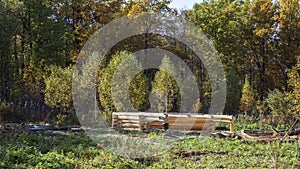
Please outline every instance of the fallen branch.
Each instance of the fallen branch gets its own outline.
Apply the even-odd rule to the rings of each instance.
[[[265,132],[253,130],[242,130],[240,135],[243,139],[247,139],[261,141],[270,142],[268,141],[278,140],[282,142],[286,137],[289,140],[298,140],[300,136],[300,130],[288,131],[283,131],[285,132],[280,131],[276,132],[269,131]]]

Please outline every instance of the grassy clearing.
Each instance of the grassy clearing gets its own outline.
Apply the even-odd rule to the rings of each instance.
[[[44,136],[36,134],[30,134],[26,133],[18,134],[7,133],[1,134],[0,153],[0,168],[93,168],[149,168],[227,168],[300,168],[299,153],[299,142],[285,142],[281,144],[277,142],[263,143],[233,139],[222,139],[210,137],[196,136],[190,136],[185,138],[171,149],[157,157],[138,159],[127,159],[113,154],[98,146],[88,137],[82,133],[61,133],[54,136]],[[152,138],[155,134],[150,133]]]

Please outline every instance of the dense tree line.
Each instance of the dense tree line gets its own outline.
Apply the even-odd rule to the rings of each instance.
[[[24,113],[38,114],[46,111],[55,114],[65,112],[73,112],[71,85],[73,67],[84,44],[95,31],[117,18],[145,12],[157,12],[165,15],[183,17],[197,26],[208,38],[219,53],[226,72],[227,86],[227,99],[224,113],[236,115],[242,113],[257,115],[272,115],[277,121],[284,116],[289,121],[299,117],[299,87],[300,77],[299,73],[300,39],[300,9],[298,0],[246,0],[242,1],[230,0],[213,0],[195,4],[192,10],[179,11],[168,7],[170,0],[102,0],[98,1],[90,0],[50,0],[0,0],[0,7],[0,92],[2,117],[9,117],[10,112],[25,118]],[[197,108],[194,112],[207,113],[210,105],[211,93],[210,80],[203,64],[195,55],[190,48],[178,40],[158,35],[148,34],[143,34],[126,39],[114,46],[100,66],[98,90],[99,94],[98,101],[102,112],[109,120],[111,112],[122,108],[122,103],[112,102],[111,87],[112,74],[122,60],[128,58],[132,59],[132,63],[136,62],[131,53],[144,49],[157,47],[170,51],[180,57],[190,68],[197,78],[200,97],[195,102]],[[180,93],[177,85],[168,72],[160,70],[144,70],[132,80],[126,79],[130,85],[129,94],[131,102],[136,109],[144,111],[151,107],[148,97],[155,97],[158,102],[153,104],[157,105],[154,109],[158,111],[178,112],[180,108]],[[172,71],[173,64],[166,56],[162,61],[160,69],[166,68]],[[168,30],[178,34],[184,34],[180,29],[180,25],[176,28],[166,26]]]
[[[277,1],[267,0],[243,1],[219,0],[217,1],[210,1],[195,5],[191,17],[191,21],[198,25],[212,41],[220,54],[227,72],[228,92],[226,111],[242,112],[246,112],[258,115],[262,113],[275,113],[274,109],[281,109],[280,114],[289,114],[290,108],[283,109],[279,102],[275,107],[267,103],[276,102],[271,96],[272,90],[278,90],[288,95],[287,102],[293,102],[290,100],[299,100],[299,96],[287,94],[296,92],[295,86],[289,85],[292,81],[299,81],[299,75],[293,74],[293,76],[287,72],[291,69],[295,70],[296,59],[300,52],[299,43],[300,33],[298,30],[300,21],[299,0]],[[295,110],[293,112],[297,114]]]

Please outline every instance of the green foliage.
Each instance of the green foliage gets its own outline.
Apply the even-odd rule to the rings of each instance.
[[[235,129],[236,131],[240,131],[245,129],[246,130],[254,130],[269,131],[272,129],[270,123],[271,125],[271,117],[269,116],[265,116],[261,114],[259,116],[255,116],[246,114],[239,114],[236,120],[235,121]],[[285,129],[280,127],[282,126],[277,125],[279,126],[273,126],[276,127],[279,129]]]
[[[56,124],[59,125],[67,125],[65,124],[67,116],[68,115],[59,114],[58,113],[57,118]]]
[[[70,50],[67,40],[70,39],[67,32],[70,30],[63,21],[58,18],[56,20],[52,17],[55,12],[50,3],[44,0],[25,0],[24,3],[23,10],[18,14],[24,24],[28,24],[28,30],[25,35],[27,41],[29,45],[29,51],[30,62],[36,66],[52,65],[53,64],[57,65],[64,66],[70,62],[68,54]],[[38,65],[41,63],[42,61],[42,65]]]
[[[210,40],[218,51],[228,75],[231,67],[235,70],[240,77],[244,77],[247,75],[252,86],[256,91],[257,96],[261,101],[266,97],[270,89],[278,88],[287,90],[287,76],[285,70],[288,67],[292,67],[295,63],[295,58],[299,53],[299,31],[295,31],[299,28],[300,18],[297,11],[299,11],[299,2],[296,0],[286,1],[282,0],[276,1],[269,0],[243,1],[227,1],[219,0],[217,1],[205,1],[194,6],[192,14],[188,18],[199,27]],[[228,102],[227,105],[231,107],[231,111],[235,110],[231,105],[235,103]],[[241,94],[237,91],[233,101]],[[244,83],[241,78],[237,84]],[[241,110],[247,109],[247,106]],[[229,83],[230,86],[234,85]]]
[[[150,104],[148,99],[149,97],[149,93],[151,86],[151,82],[149,78],[145,75],[145,71],[142,71],[133,78],[130,83],[129,90],[129,95],[131,103],[137,111],[145,111],[149,109],[150,108]]]
[[[241,168],[282,168],[293,165],[295,166],[299,165],[299,160],[297,163],[297,158],[299,157],[299,153],[292,154],[290,153],[299,150],[296,142],[292,143],[286,142],[281,145],[277,142],[273,142],[268,144],[262,143],[258,143],[254,141],[247,141],[235,139],[222,139],[207,137],[197,137],[193,139],[188,139],[181,142],[178,146],[179,149],[184,150],[188,152],[199,152],[200,156],[191,156],[190,159],[191,161],[195,160],[199,161],[198,165],[191,165],[195,168],[209,167],[214,168],[236,168],[237,166]]]
[[[55,120],[54,124],[61,125],[72,124],[77,123],[77,119],[76,119],[73,106],[72,93],[72,83],[73,67],[71,66],[64,68],[63,68],[56,66],[50,66],[49,69],[50,75],[45,77],[44,82],[45,80],[44,100],[45,104],[46,104],[54,109],[59,110],[60,113],[69,113],[67,114],[58,114],[55,119],[51,119],[51,120]]]
[[[162,61],[160,67],[160,71],[158,71],[155,75],[154,81],[152,87],[152,91],[154,95],[155,99],[155,105],[152,105],[156,112],[178,112],[180,107],[180,93],[179,89],[178,84],[175,80],[174,77],[178,77],[176,70],[174,65],[168,56],[165,56]]]
[[[275,90],[269,93],[268,96],[265,101],[266,102],[272,116],[271,117],[275,119],[275,123],[276,125],[283,124],[291,126],[294,121],[293,115],[292,117],[291,115],[291,111],[292,105],[290,101],[286,95],[286,93],[282,92],[277,89],[275,89]]]
[[[226,102],[226,103],[224,112],[228,114],[235,114],[239,109],[239,103],[241,98],[242,92],[242,86],[240,80],[240,76],[239,78],[237,71],[232,68],[230,68],[230,69],[226,71],[227,93]]]
[[[190,17],[193,23],[199,27],[203,32],[212,42],[214,46],[217,50],[223,62],[225,67],[229,67],[233,68],[239,72],[244,69],[243,61],[243,57],[246,52],[243,45],[245,29],[248,25],[247,20],[247,16],[249,9],[249,5],[247,2],[237,1],[225,1],[213,1],[200,3],[195,5],[193,9],[193,13]]]
[[[104,150],[98,146],[84,134],[61,135],[53,136],[44,136],[24,133],[20,135],[6,134],[2,135],[2,140],[0,144],[0,168],[96,168],[141,168],[139,164],[133,160],[123,159]]]
[[[148,99],[150,84],[149,86],[149,81],[142,70],[140,63],[138,63],[137,59],[131,53],[125,52],[121,52],[118,54],[113,56],[109,63],[106,67],[101,70],[100,74],[99,85],[98,89],[100,100],[101,106],[103,107],[106,120],[110,121],[110,116],[113,111],[133,111],[133,108],[138,111],[142,111],[146,110],[149,106]],[[136,75],[136,70],[140,71]],[[125,102],[129,100],[131,102]],[[134,107],[129,107],[131,105]]]
[[[66,135],[44,136],[24,133],[19,135],[7,133],[1,134],[0,151],[0,168],[80,168],[85,169],[107,168],[111,169],[118,168],[120,169],[127,168],[137,169],[150,168],[154,169],[159,168],[189,168],[193,169],[210,167],[213,168],[234,168],[238,167],[243,168],[300,168],[299,155],[299,146],[297,142],[284,142],[281,144],[275,141],[267,144],[253,141],[247,141],[235,139],[223,139],[199,136],[193,136],[185,137],[169,150],[158,156],[138,159],[130,159],[117,156],[97,145],[85,135],[80,133]]]
[[[129,16],[134,14],[146,12],[162,12],[162,13],[167,11],[170,10],[168,6],[166,5],[170,4],[171,1],[169,0],[149,0],[143,1],[129,0],[128,2],[128,6],[125,8],[129,11],[125,11],[127,12]]]
[[[22,88],[20,88],[26,91],[27,92],[21,91],[16,91],[15,94],[25,93],[23,97],[27,99],[25,100],[32,100],[38,102],[42,101],[44,99],[44,95],[41,93],[45,88],[44,76],[47,76],[47,72],[46,72],[41,69],[37,67],[31,66],[27,66],[29,67],[24,68],[23,72],[24,71],[21,84],[23,84]]]
[[[277,89],[269,93],[267,98],[266,98],[265,102],[270,110],[272,117],[275,119],[276,125],[281,124],[291,126],[294,122],[296,119],[300,120],[300,100],[299,102],[300,94],[300,90],[299,86],[300,76],[299,72],[300,70],[300,57],[298,57],[298,61],[296,65],[291,69],[287,71],[289,79],[288,82],[290,90],[282,92]]]
[[[231,0],[204,1],[195,5],[192,11],[184,11],[180,14],[168,7],[170,0],[149,0],[145,1],[127,0],[86,1],[82,0],[53,0],[25,0],[21,1],[9,0],[0,0],[0,100],[6,104],[12,104],[19,109],[25,109],[25,103],[32,102],[39,110],[45,103],[57,110],[64,111],[72,111],[71,96],[71,68],[76,61],[79,52],[87,40],[95,31],[111,21],[120,17],[145,12],[157,12],[169,16],[183,16],[194,23],[206,35],[217,50],[224,65],[226,71],[228,86],[228,92],[225,113],[237,114],[239,102],[241,111],[254,114],[261,113],[267,113],[269,107],[274,114],[276,108],[270,105],[287,102],[293,105],[286,112],[295,118],[299,119],[300,110],[299,95],[299,62],[296,66],[296,56],[300,54],[299,45],[300,30],[299,0],[293,0],[247,0],[243,1]],[[130,102],[136,110],[145,111],[150,107],[149,97],[157,101],[156,105],[161,111],[165,111],[166,103],[168,111],[178,111],[180,103],[178,85],[171,76],[172,69],[171,63],[165,62],[166,71],[158,71],[153,90],[152,89],[152,81],[143,70],[131,79],[121,79],[127,83],[117,84],[121,87],[128,84],[129,90],[128,94]],[[210,82],[205,67],[197,59],[193,59],[192,53],[185,44],[174,39],[156,35],[145,34],[138,36],[131,37],[117,44],[110,52],[114,54],[124,50],[135,51],[158,46],[176,54],[189,65],[197,77],[200,92],[201,112],[206,113],[209,108],[211,96]],[[121,56],[116,60],[117,56],[110,63],[108,67],[100,71],[99,101],[106,119],[110,119],[110,112],[125,108],[121,100],[113,101],[111,89],[113,73],[125,57]],[[282,100],[279,93],[270,94],[270,103],[262,102],[268,95],[269,91],[276,89],[285,90],[286,101]],[[183,25],[177,25],[175,29],[166,23],[165,28],[180,36],[186,33],[181,29]],[[55,65],[68,68],[52,68],[48,75],[46,69],[50,65]],[[97,85],[85,79],[82,89],[90,85]],[[89,97],[89,93],[79,93],[83,101]],[[249,77],[241,94],[242,85],[245,81],[238,77]],[[123,73],[128,73],[130,65],[123,65]],[[14,117],[22,113],[18,110],[14,110]],[[185,82],[179,82],[184,86],[190,86]],[[294,67],[295,67],[286,73],[286,68]],[[124,98],[122,93],[116,93]],[[129,55],[122,53],[117,55]],[[133,59],[131,63],[137,63]],[[252,85],[247,87],[247,83]],[[28,110],[23,111],[32,112]]]
[[[49,77],[45,77],[45,86],[46,84],[45,91],[45,103],[50,106],[54,108],[57,108],[63,111],[68,112],[72,111],[72,78],[73,70],[71,66],[69,67],[63,68],[55,66],[51,66],[50,69],[51,73]]]
[[[300,120],[300,82],[300,56],[298,56],[297,59],[297,63],[292,69],[288,71],[288,76],[289,78],[288,83],[291,91],[286,93],[287,97],[290,101],[291,106],[292,106],[290,110],[292,115],[299,120]]]
[[[240,110],[243,112],[247,112],[248,114],[253,112],[255,108],[256,100],[257,96],[256,92],[250,84],[249,81],[248,76],[247,78],[246,76],[245,81],[242,91],[242,97],[240,101]]]

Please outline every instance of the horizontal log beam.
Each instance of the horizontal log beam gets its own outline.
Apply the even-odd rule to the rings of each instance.
[[[168,113],[168,116],[171,117],[184,117],[191,118],[195,117],[200,118],[206,118],[223,119],[230,119],[230,120],[234,119],[234,117],[229,115],[217,115],[199,114],[193,114],[175,113]],[[157,113],[139,112],[113,112],[113,115],[130,116],[140,115],[153,117],[160,117],[160,116],[164,117],[166,115],[162,113]]]
[[[134,128],[138,128],[141,130],[155,128],[164,128],[163,126],[164,122],[169,123],[169,129],[188,130],[200,130],[204,128],[211,126],[215,126],[215,123],[219,122],[224,123],[230,123],[230,131],[233,132],[234,130],[234,122],[235,118],[233,116],[223,115],[210,115],[188,114],[182,114],[171,113],[165,114],[161,113],[127,112],[114,112],[112,116],[113,123],[112,127],[126,128],[127,129],[131,127]]]

